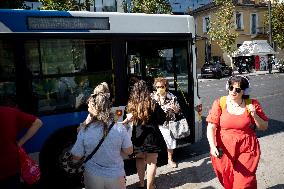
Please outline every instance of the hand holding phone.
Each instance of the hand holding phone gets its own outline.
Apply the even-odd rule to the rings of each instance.
[[[218,155],[217,157],[220,159],[222,156],[224,152],[223,151],[220,147],[216,146],[217,149],[219,154]]]

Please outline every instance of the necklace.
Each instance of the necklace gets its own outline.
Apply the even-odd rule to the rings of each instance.
[[[231,99],[230,102],[232,106],[238,108],[239,106],[240,108],[243,103],[243,98],[240,104],[236,103],[238,102],[233,102]]]

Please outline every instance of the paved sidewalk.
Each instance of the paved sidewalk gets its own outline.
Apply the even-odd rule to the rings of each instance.
[[[246,73],[246,72],[242,74],[239,74],[238,71],[234,71],[234,74],[237,75],[253,76],[258,75],[264,75],[269,74],[269,73],[268,69],[267,71],[255,71],[251,73]],[[279,71],[277,70],[272,70],[272,74],[279,73]]]

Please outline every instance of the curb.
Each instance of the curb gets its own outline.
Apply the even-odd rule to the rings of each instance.
[[[236,71],[235,70],[233,74],[235,75],[248,76],[268,75],[278,74],[281,73],[277,70],[272,70],[271,74],[270,72],[269,74],[268,71],[258,71],[251,73],[244,73],[240,74]],[[217,80],[216,78],[212,78],[206,79],[208,78],[201,78],[201,74],[197,74],[197,78],[199,81],[200,82],[210,81]],[[229,77],[223,77],[218,80],[220,80],[225,78],[225,79]]]

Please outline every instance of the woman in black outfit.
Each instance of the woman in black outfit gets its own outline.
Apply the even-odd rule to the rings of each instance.
[[[151,189],[155,188],[154,181],[157,166],[156,166],[158,155],[158,153],[161,149],[160,145],[162,140],[160,136],[161,136],[158,126],[162,124],[166,120],[166,115],[159,105],[152,100],[146,82],[141,80],[134,84],[130,96],[127,106],[128,115],[124,123],[131,122],[133,123],[132,140],[134,147],[134,151],[136,155],[136,165],[137,171],[139,178],[139,188],[144,188],[145,167],[147,163],[147,189]]]

